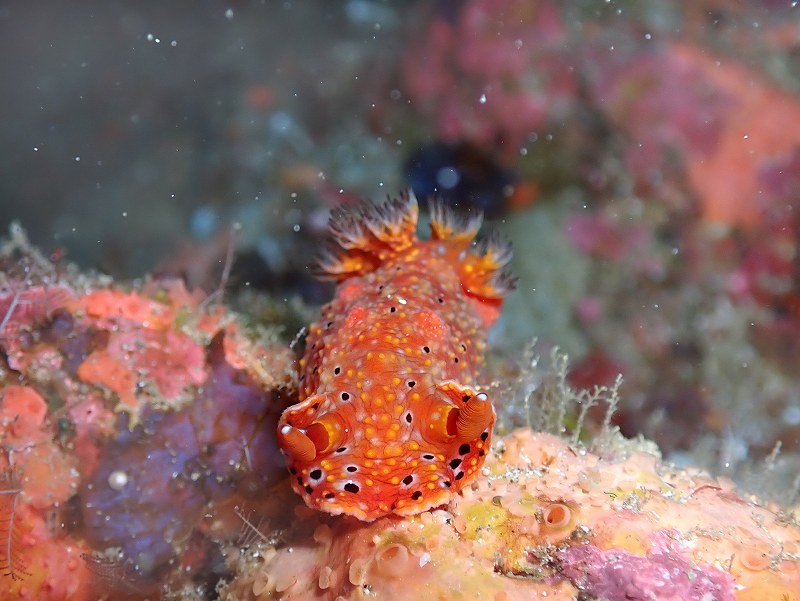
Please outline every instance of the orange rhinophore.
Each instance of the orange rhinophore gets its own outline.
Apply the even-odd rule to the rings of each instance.
[[[320,265],[322,276],[339,281],[335,298],[322,309],[321,319],[310,327],[305,355],[301,362],[300,402],[284,411],[278,426],[278,439],[287,458],[293,486],[309,506],[334,514],[347,514],[368,521],[390,514],[412,515],[445,503],[478,474],[490,446],[495,414],[490,398],[475,382],[483,362],[487,330],[497,319],[504,295],[513,288],[513,279],[503,270],[511,257],[510,246],[493,235],[474,245],[482,216],[458,217],[437,201],[431,204],[431,240],[419,240],[416,235],[418,204],[411,192],[380,205],[366,204],[333,212],[330,228],[338,248],[325,254]]]

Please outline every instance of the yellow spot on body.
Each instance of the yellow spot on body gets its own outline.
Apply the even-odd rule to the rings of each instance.
[[[372,448],[371,448],[367,450],[365,454],[368,458],[373,459],[377,457],[377,452]]]
[[[399,484],[400,480],[399,478],[395,476],[390,479],[390,483],[393,485],[395,485]]]
[[[434,464],[429,464],[427,467],[428,470],[431,471],[435,471],[437,468],[438,467]]]
[[[435,484],[431,483],[429,483],[428,482],[427,487],[429,490],[433,490],[435,488]]]
[[[365,479],[365,484],[368,486],[372,486],[374,485],[374,481],[373,480],[368,478],[369,479]]]
[[[411,397],[413,401],[417,401],[421,398],[419,393],[415,393],[412,393]]]
[[[335,479],[333,475],[329,475],[326,477],[326,481],[329,482],[333,482]],[[340,472],[340,477],[345,477],[345,473],[343,471],[341,474]]]
[[[353,377],[354,373],[354,370],[352,369],[348,369],[347,372],[347,376],[349,377]]]
[[[374,466],[374,462],[369,460],[365,460],[363,463],[366,468],[370,468]]]
[[[401,383],[401,379],[399,377],[395,377],[392,379],[392,383],[396,386],[400,384]]]
[[[389,423],[390,419],[391,419],[390,415],[384,413],[379,416],[379,421],[384,424]]]
[[[386,395],[386,397],[388,401],[392,401],[396,399],[396,395],[394,393],[390,392]]]
[[[437,481],[440,478],[438,474],[431,474],[428,479],[433,482]]]
[[[471,466],[475,466],[478,463],[476,458],[472,458],[474,459],[471,459],[470,464]]]
[[[396,404],[394,408],[394,414],[395,412],[398,416],[399,415],[403,412],[404,408],[404,406],[400,404]]]
[[[419,450],[420,446],[418,442],[411,440],[408,444],[408,448],[413,451]]]

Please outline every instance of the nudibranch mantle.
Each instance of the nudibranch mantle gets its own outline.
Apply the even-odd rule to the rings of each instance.
[[[494,236],[474,245],[482,216],[458,217],[438,201],[431,202],[431,239],[417,239],[418,202],[410,191],[381,205],[364,204],[335,210],[329,226],[338,249],[325,255],[320,262],[321,276],[339,281],[334,299],[322,308],[321,319],[310,326],[304,356],[300,361],[300,402],[286,409],[278,423],[278,440],[287,459],[292,485],[308,506],[334,514],[347,514],[367,522],[389,514],[413,515],[444,503],[477,476],[490,446],[495,414],[490,398],[475,382],[484,361],[487,330],[497,319],[504,295],[513,288],[513,279],[503,270],[511,257],[511,246]]]

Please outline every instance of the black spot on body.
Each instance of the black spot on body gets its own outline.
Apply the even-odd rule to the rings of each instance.
[[[323,495],[326,500],[330,500],[334,498],[335,496],[335,494],[331,492],[327,492]]]
[[[422,496],[422,492],[420,491],[415,491],[411,496],[412,500],[419,500]]]
[[[290,472],[290,474],[295,475],[297,474],[297,472],[296,468],[292,466],[289,470]]]
[[[334,368],[334,373],[335,375],[339,375],[341,371],[341,368],[337,366],[337,367]]]
[[[445,303],[444,302],[444,299],[442,298],[438,298],[437,301],[441,304]]]
[[[455,477],[456,480],[459,480],[463,478],[464,476],[464,472],[458,472]]]
[[[401,481],[406,485],[410,485],[413,481],[413,477],[412,475],[408,475]]]
[[[309,485],[308,484],[305,488],[305,492],[308,494],[310,494],[313,492],[313,488]]]
[[[396,307],[391,307],[390,310],[391,314],[392,313],[396,312]]]
[[[302,477],[297,477],[297,481],[298,485],[303,486],[303,481]]]
[[[489,433],[487,432],[483,432],[480,436],[481,440],[485,442],[487,439],[489,435]]]
[[[347,451],[347,447],[341,447],[337,449],[336,449],[335,453],[342,453]]]
[[[430,353],[430,348],[428,346],[424,346],[423,349],[424,352],[426,353]]]
[[[451,487],[451,482],[449,481],[444,481],[444,483],[443,483],[445,487]]]
[[[322,471],[319,469],[313,469],[309,474],[310,477],[314,480],[319,480],[322,476]]]
[[[459,447],[458,451],[460,455],[465,455],[469,453],[470,451],[470,445],[466,443],[464,443]]]
[[[408,384],[409,388],[413,388],[416,384],[416,382],[414,381],[409,381]]]
[[[341,399],[346,401],[350,399],[350,397],[349,393],[345,392],[341,393]]]
[[[454,363],[459,363],[459,358],[457,357],[454,358]]]
[[[360,489],[358,485],[354,483],[350,482],[349,482],[344,485],[344,490],[351,493],[358,493]]]
[[[412,415],[409,413],[408,412],[405,416],[405,421],[410,424],[412,421]]]
[[[348,466],[347,466],[346,470],[351,473],[353,473],[357,471],[358,469],[356,466],[352,465]]]
[[[454,458],[456,459],[451,460],[449,464],[452,469],[456,469],[462,462],[463,461],[459,458]]]
[[[423,457],[423,459],[428,460],[432,460],[435,458],[434,455],[430,454],[424,454]]]

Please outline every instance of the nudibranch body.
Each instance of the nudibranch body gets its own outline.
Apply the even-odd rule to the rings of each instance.
[[[412,515],[445,503],[477,475],[489,450],[495,414],[489,397],[475,382],[484,360],[487,330],[497,318],[504,295],[513,288],[513,281],[503,269],[511,257],[510,246],[493,236],[474,246],[473,241],[482,221],[480,215],[462,219],[436,201],[431,206],[431,240],[419,240],[416,235],[418,208],[416,199],[409,193],[378,206],[367,204],[335,211],[329,227],[340,249],[321,260],[322,275],[339,281],[334,300],[323,307],[320,321],[310,326],[305,355],[301,360],[300,402],[284,411],[278,426],[278,439],[287,458],[293,487],[309,506],[334,514],[349,514],[367,522],[389,514]]]

